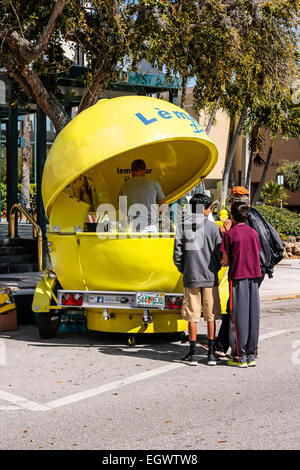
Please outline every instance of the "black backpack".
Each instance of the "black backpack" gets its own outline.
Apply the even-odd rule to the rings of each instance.
[[[273,277],[274,267],[279,262],[283,259],[283,253],[284,249],[283,244],[278,233],[270,223],[254,208],[250,208],[250,212],[247,221],[248,225],[254,229],[255,229],[258,234],[261,246],[260,257],[260,262],[262,271],[268,274],[269,278]]]

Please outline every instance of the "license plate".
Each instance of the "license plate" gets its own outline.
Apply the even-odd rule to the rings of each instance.
[[[136,297],[136,305],[141,307],[154,308],[164,308],[165,304],[165,298],[163,293],[151,293],[137,292]]]

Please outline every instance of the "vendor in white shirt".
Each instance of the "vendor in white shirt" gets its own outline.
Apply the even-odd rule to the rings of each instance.
[[[136,204],[142,205],[140,212],[137,205],[137,210],[135,213],[135,207],[132,208],[136,215],[132,219],[136,219],[137,223],[135,226],[136,231],[151,232],[158,231],[158,220],[159,214],[157,205],[161,205],[166,203],[164,194],[160,185],[157,181],[146,179],[146,163],[141,159],[137,159],[132,162],[131,167],[131,172],[132,178],[124,183],[120,189],[119,196],[127,196],[128,215],[131,212],[130,207]]]

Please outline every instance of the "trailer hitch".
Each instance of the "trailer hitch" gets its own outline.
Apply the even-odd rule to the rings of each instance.
[[[152,320],[152,318],[151,314],[150,314],[148,309],[144,309],[143,320],[144,326],[147,327]]]
[[[103,313],[104,320],[108,320],[110,317],[110,315],[108,313],[108,309],[106,308],[104,308]]]

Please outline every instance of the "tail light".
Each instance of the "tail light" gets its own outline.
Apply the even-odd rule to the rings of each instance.
[[[62,296],[62,305],[78,306],[82,306],[83,300],[83,296],[82,294],[70,293],[64,293]]]
[[[181,309],[182,305],[182,297],[178,297],[172,296],[173,297],[169,297],[167,301],[167,308],[170,309]]]

